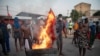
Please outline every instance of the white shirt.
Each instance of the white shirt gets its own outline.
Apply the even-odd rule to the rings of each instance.
[[[13,28],[12,27],[11,24],[8,24],[7,27],[9,29]]]

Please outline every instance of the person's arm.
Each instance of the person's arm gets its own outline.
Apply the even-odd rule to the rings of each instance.
[[[14,38],[14,26],[12,26],[12,35]]]
[[[63,28],[63,32],[64,32],[66,39],[67,37],[67,31],[64,23],[62,24],[64,24]]]

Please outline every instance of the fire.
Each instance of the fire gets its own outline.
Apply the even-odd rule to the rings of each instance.
[[[32,45],[32,49],[43,49],[52,47],[52,43],[51,34],[50,30],[51,32],[51,28],[50,28],[53,24],[55,20],[55,16],[52,10],[50,10],[48,15],[47,18],[46,22],[44,23],[46,23],[45,26],[46,27],[42,27],[40,32],[39,35],[38,39],[39,43],[35,43]]]

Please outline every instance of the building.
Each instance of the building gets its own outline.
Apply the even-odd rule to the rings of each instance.
[[[91,4],[86,3],[82,2],[83,3],[80,3],[74,6],[75,10],[79,12],[80,13],[84,14],[86,16],[90,16]]]

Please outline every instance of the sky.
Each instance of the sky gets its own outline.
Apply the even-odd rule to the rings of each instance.
[[[69,15],[72,9],[74,9],[74,6],[77,5],[77,4],[83,2],[92,4],[91,5],[91,9],[98,10],[100,10],[100,5],[99,7],[100,3],[99,5],[100,1],[100,0],[0,0],[0,14],[3,13],[1,14],[6,14],[6,8],[7,4],[9,7],[9,13],[10,11],[11,15],[15,15],[20,12],[22,11],[26,12],[39,14],[46,15],[50,9],[50,8],[54,11],[55,15],[61,14],[65,16]]]

